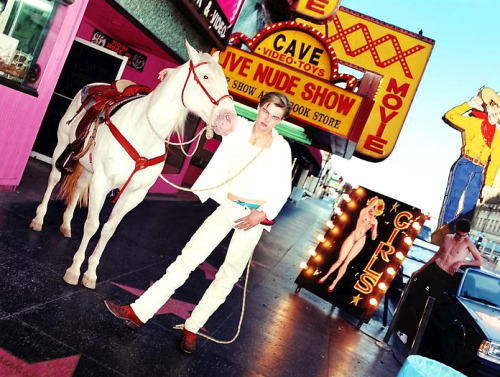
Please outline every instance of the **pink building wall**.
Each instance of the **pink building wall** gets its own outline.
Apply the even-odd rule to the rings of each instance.
[[[95,25],[88,19],[83,16],[89,0],[77,0],[74,4],[68,7],[65,12],[61,12],[59,16],[64,17],[59,29],[52,29],[48,35],[46,45],[54,45],[51,51],[42,50],[39,61],[47,61],[47,66],[42,68],[42,76],[39,82],[37,98],[10,88],[0,85],[0,190],[14,190],[20,182],[43,118],[72,43],[76,36],[89,42],[95,28],[107,33],[106,25]],[[137,50],[148,57],[146,64],[142,72],[127,66],[121,77],[155,89],[159,82],[157,78],[159,71],[167,67],[174,67],[174,62],[156,57],[145,51]],[[165,174],[166,179],[180,186],[189,166],[190,158],[187,157],[179,174]],[[159,179],[156,184],[152,187],[151,192],[169,194],[176,194],[178,190]],[[49,39],[56,39],[54,44],[50,43]],[[193,146],[188,151],[192,152]]]
[[[25,168],[42,120],[73,40],[76,34],[89,0],[78,0],[73,4],[68,6],[59,31],[48,37],[56,37],[56,42],[51,52],[46,66],[42,67],[43,73],[38,86],[38,97],[31,96],[16,90],[0,85],[0,190],[13,190],[19,184]]]

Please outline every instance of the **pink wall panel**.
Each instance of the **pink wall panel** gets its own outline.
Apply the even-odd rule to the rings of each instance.
[[[57,40],[52,50],[46,67],[42,67],[43,72],[38,89],[38,98],[20,92],[0,85],[0,188],[7,189],[15,187],[19,184],[40,125],[72,42],[75,36],[89,0],[78,0],[73,4],[68,6],[62,26],[56,36]]]

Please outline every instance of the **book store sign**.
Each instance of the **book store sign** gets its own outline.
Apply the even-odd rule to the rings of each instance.
[[[363,97],[353,92],[356,82],[352,76],[338,73],[338,61],[332,48],[327,45],[326,38],[316,30],[304,24],[291,21],[271,25],[260,31],[251,39],[240,33],[234,33],[230,39],[230,45],[220,53],[219,61],[228,80],[229,92],[234,96],[257,104],[265,92],[278,91],[285,93],[294,104],[290,117],[302,123],[310,125],[344,138],[348,137],[361,104]],[[339,81],[346,81],[346,88],[335,85]],[[237,47],[242,44],[246,45],[250,51]]]
[[[142,72],[148,57],[142,54],[130,47],[105,34],[97,29],[94,29],[91,40],[92,43],[113,51],[119,55],[124,56],[128,58],[127,65],[128,66]]]

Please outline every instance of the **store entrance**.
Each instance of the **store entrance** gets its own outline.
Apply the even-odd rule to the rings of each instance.
[[[127,58],[119,55],[112,51],[101,47],[89,42],[76,38],[72,46],[49,104],[36,139],[31,156],[48,163],[52,163],[52,155],[57,143],[57,130],[59,122],[73,98],[81,88],[88,84],[97,82],[108,83],[120,78],[126,65]]]

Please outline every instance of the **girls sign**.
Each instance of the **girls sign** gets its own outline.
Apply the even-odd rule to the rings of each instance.
[[[311,257],[296,280],[299,287],[303,287],[316,294],[364,322],[368,322],[388,289],[426,218],[419,209],[368,189],[360,187],[343,194],[339,202],[335,205],[331,220],[327,224],[326,232],[315,249],[310,251]]]

